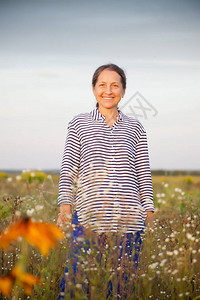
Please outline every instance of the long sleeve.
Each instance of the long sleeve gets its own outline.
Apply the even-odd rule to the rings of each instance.
[[[71,120],[68,124],[68,129],[64,150],[61,167],[60,173],[59,190],[58,201],[58,205],[65,204],[72,204],[73,200],[74,190],[78,174],[80,161],[80,142],[76,131],[72,123],[72,121]]]
[[[145,211],[155,211],[153,200],[153,193],[152,180],[150,168],[149,156],[148,151],[148,147],[146,131],[144,130],[143,130],[140,136],[139,140],[136,145],[136,152],[135,165],[137,177],[139,188],[139,192],[141,204]]]

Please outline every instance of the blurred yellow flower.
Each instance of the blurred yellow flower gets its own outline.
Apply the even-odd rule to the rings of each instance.
[[[8,296],[9,296],[10,293],[12,289],[12,287],[14,283],[14,278],[11,277],[13,276],[9,276],[1,278],[0,279],[0,291],[1,291],[3,295]]]
[[[34,285],[35,285],[41,282],[39,278],[34,276],[31,274],[23,272],[20,266],[15,266],[8,276],[1,278],[0,279],[0,290],[5,296],[9,296],[14,285],[16,283],[23,287],[27,295],[31,295],[33,290]]]
[[[38,248],[43,255],[48,255],[50,248],[55,247],[57,243],[57,240],[64,238],[63,232],[56,226],[54,224],[38,222],[34,222],[29,218],[21,218],[16,222],[2,232],[0,236],[0,247],[4,249],[8,247],[12,241],[16,240],[19,237],[23,237],[32,245]]]

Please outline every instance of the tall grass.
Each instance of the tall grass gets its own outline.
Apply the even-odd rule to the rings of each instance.
[[[129,280],[127,288],[129,296],[123,297],[125,286],[122,281],[122,288],[121,299],[200,299],[200,189],[200,177],[182,176],[153,176],[154,198],[156,209],[154,220],[154,230],[146,228],[137,273],[134,274],[132,262],[127,260],[127,264],[124,271],[128,273]],[[0,188],[1,192],[0,205],[0,232],[21,215],[27,215],[35,219],[55,223],[57,218],[58,209],[57,204],[58,184],[59,176],[34,172],[26,172],[16,175],[0,174]],[[114,242],[111,234],[103,248],[99,251],[95,235],[88,234],[89,243],[83,240],[81,253],[79,253],[79,265],[77,275],[73,278],[72,268],[69,268],[69,272],[66,276],[66,289],[65,298],[70,299],[73,294],[75,299],[88,299],[87,293],[89,285],[90,299],[106,299],[108,281],[113,282],[113,296],[109,299],[116,299],[118,278],[123,271],[117,261],[120,248],[118,242]],[[26,296],[22,288],[16,286],[13,291],[11,297],[18,295],[18,299],[56,299],[60,291],[59,285],[63,276],[70,243],[72,228],[67,229],[64,241],[60,242],[59,246],[50,253],[47,257],[43,257],[37,249],[29,245],[26,254],[27,271],[42,279],[42,285],[37,285],[32,296]],[[0,248],[0,276],[6,276],[16,263],[23,251],[21,241],[18,241],[5,251]],[[8,299],[1,294],[1,299]]]

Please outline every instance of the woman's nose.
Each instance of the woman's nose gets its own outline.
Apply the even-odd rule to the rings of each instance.
[[[107,86],[106,91],[107,94],[111,94],[112,92],[112,90],[110,86]]]

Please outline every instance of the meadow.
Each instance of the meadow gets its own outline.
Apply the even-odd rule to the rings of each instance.
[[[134,284],[134,290],[125,297],[123,293],[124,286],[122,284],[122,293],[120,299],[194,299],[200,299],[200,176],[152,176],[156,211],[154,215],[154,229],[146,228],[143,238],[143,244],[138,268],[136,274],[132,271],[132,265],[128,264],[127,271],[129,281],[128,292]],[[56,224],[58,212],[57,202],[59,175],[48,174],[36,171],[24,171],[20,174],[12,174],[0,173],[0,232],[21,217],[28,217],[38,221]],[[17,281],[13,287],[11,294],[7,297],[0,293],[0,299],[56,299],[60,291],[59,285],[64,273],[65,263],[67,257],[71,228],[66,228],[63,241],[58,242],[57,248],[52,248],[47,256],[43,255],[39,249],[19,238],[4,250],[0,248],[0,278],[5,278],[19,261],[23,264],[25,271],[41,279],[40,283],[35,285],[32,293],[27,294]],[[80,259],[80,267],[75,283],[70,269],[66,276],[66,288],[65,299],[71,299],[73,294],[74,299],[89,299],[86,292],[89,284],[90,299],[98,300],[106,299],[107,283],[112,279],[113,285],[113,294],[109,299],[116,299],[117,291],[116,287],[118,268],[116,270],[117,250],[110,239],[102,250],[101,259],[99,259],[100,253],[96,247],[88,247],[88,244],[83,245],[82,257]]]

